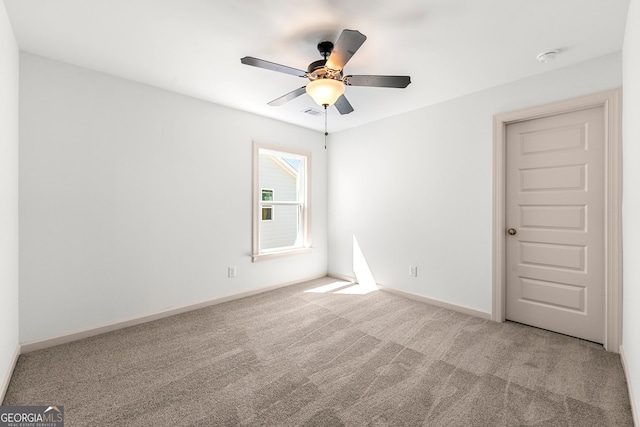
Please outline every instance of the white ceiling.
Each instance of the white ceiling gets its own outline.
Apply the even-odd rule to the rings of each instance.
[[[345,74],[378,74],[411,75],[412,83],[405,89],[348,87],[345,94],[355,109],[352,114],[340,116],[334,108],[329,108],[329,131],[338,131],[477,91],[621,50],[629,0],[276,0],[3,0],[21,50],[107,73],[219,104],[322,131],[324,127],[324,116],[313,116],[300,112],[310,106],[322,111],[306,94],[280,107],[270,107],[266,103],[305,84],[306,79],[240,64],[240,57],[252,56],[303,70],[311,62],[321,58],[315,46],[322,40],[335,41],[343,29],[356,29],[369,37],[345,68]],[[551,49],[562,49],[555,62],[543,64],[536,60],[536,54]]]

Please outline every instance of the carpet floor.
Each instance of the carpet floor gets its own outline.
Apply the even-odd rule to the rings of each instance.
[[[496,323],[379,291],[364,293],[330,278],[322,278],[19,356],[3,405],[64,405],[66,426],[480,426],[633,426],[630,404],[619,355],[605,351],[601,345],[514,323]]]

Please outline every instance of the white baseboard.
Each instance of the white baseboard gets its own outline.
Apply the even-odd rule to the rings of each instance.
[[[168,317],[186,312],[219,304],[238,299],[262,293],[295,284],[326,277],[326,275],[320,275],[274,285],[254,289],[244,292],[189,305],[183,306],[162,311],[98,326],[48,338],[21,343],[20,348],[20,354],[22,354],[47,348],[121,329]]]
[[[357,283],[357,281],[355,277],[353,277],[336,273],[329,273],[328,276],[336,279],[345,281],[353,283]]]
[[[623,346],[621,344],[620,349],[620,355],[624,373],[627,385],[630,402],[633,419],[634,425],[640,426],[640,415],[636,406],[636,402],[634,398],[631,381],[629,377],[628,372],[626,360]]]
[[[491,320],[491,313],[484,312],[467,307],[450,303],[397,289],[383,285],[377,284],[378,289],[384,291],[395,294],[424,303],[436,306],[488,320]],[[353,283],[357,283],[357,278],[337,273],[329,273],[329,276],[338,279],[348,281]]]
[[[379,289],[387,292],[392,293],[411,299],[428,304],[473,316],[488,320],[491,320],[491,313],[481,311],[460,305],[454,304],[404,291],[382,285],[378,285]]]
[[[2,383],[0,383],[0,405],[2,405],[7,391],[16,365],[18,360],[18,358],[21,353],[21,347],[18,343],[14,352],[12,360],[10,364],[9,368],[5,374]]]

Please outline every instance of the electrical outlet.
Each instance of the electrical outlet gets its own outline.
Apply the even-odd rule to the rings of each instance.
[[[228,278],[232,278],[236,277],[236,266],[229,266],[228,269]]]
[[[411,265],[410,268],[410,276],[413,277],[417,277],[418,273],[418,267],[416,266]]]

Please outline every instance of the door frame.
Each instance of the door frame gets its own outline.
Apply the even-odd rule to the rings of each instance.
[[[605,130],[605,184],[604,188],[605,210],[605,247],[604,344],[604,349],[619,354],[622,337],[622,224],[621,216],[622,192],[621,113],[621,89],[611,90],[511,112],[494,115],[493,120],[493,195],[492,264],[493,285],[492,296],[492,321],[505,322],[506,302],[506,185],[506,128],[508,124],[596,107],[603,107]]]

